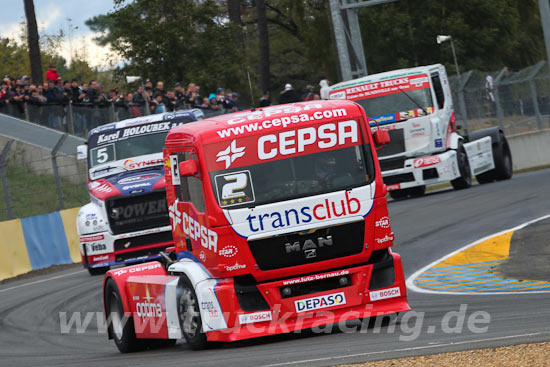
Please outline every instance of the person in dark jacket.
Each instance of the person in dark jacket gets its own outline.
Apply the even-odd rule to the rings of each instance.
[[[284,91],[281,94],[279,100],[279,104],[283,104],[299,102],[300,100],[299,96],[297,94],[290,83],[286,83]]]
[[[259,107],[266,107],[271,105],[270,91],[265,91],[263,97],[261,98],[259,103]]]

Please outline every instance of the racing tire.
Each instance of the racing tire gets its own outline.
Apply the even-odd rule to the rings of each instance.
[[[503,180],[510,179],[513,174],[513,165],[511,152],[507,140],[502,132],[499,132],[499,142],[494,146],[492,150],[495,167],[494,169],[476,176],[477,181],[481,184],[491,183],[496,180]]]
[[[412,198],[420,197],[424,195],[425,194],[426,186],[427,185],[420,185],[422,186],[418,186],[406,189],[403,191],[406,191],[408,195]]]
[[[102,275],[106,273],[110,268],[109,266],[105,267],[101,267],[91,268],[89,267],[87,268],[90,275],[93,276]]]
[[[499,132],[499,145],[497,151],[493,151],[495,162],[495,174],[496,180],[506,180],[511,178],[513,174],[513,165],[511,152],[508,144],[507,140],[502,132]]]
[[[390,197],[394,200],[399,200],[404,199],[407,197],[407,193],[406,190],[402,189],[398,189],[400,190],[395,190],[389,191],[389,193]]]
[[[178,316],[182,333],[187,343],[192,350],[200,350],[206,348],[208,344],[206,336],[202,329],[202,321],[199,306],[199,302],[193,287],[190,282],[185,276],[181,276],[178,286]]]
[[[137,339],[135,332],[133,318],[129,317],[124,321],[124,310],[119,290],[116,284],[112,279],[108,279],[105,286],[105,297],[104,301],[107,321],[110,320],[108,327],[110,334],[113,338],[118,350],[122,353],[126,353],[133,352],[145,349],[145,344],[143,340]]]
[[[472,183],[471,169],[469,163],[466,151],[464,147],[460,141],[456,151],[457,157],[457,161],[460,174],[461,176],[451,181],[451,183],[454,189],[457,190],[465,189],[471,187]]]

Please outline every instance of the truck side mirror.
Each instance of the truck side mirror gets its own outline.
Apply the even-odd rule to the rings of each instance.
[[[83,144],[85,145],[81,145],[77,146],[77,160],[82,160],[87,159],[87,145]]]
[[[187,176],[193,176],[197,174],[199,170],[198,169],[198,164],[196,160],[189,160],[181,162],[180,161],[179,166],[180,176],[184,177]]]
[[[390,137],[388,131],[386,130],[381,129],[377,129],[374,133],[374,140],[376,145],[380,147],[382,146],[390,143]]]

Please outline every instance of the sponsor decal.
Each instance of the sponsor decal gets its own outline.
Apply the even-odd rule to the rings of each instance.
[[[118,132],[107,134],[103,134],[98,136],[97,144],[102,144],[108,142],[116,141],[120,136],[121,131],[116,131]]]
[[[204,251],[201,251],[199,255],[199,259],[204,262],[206,259],[206,255]]]
[[[271,134],[262,136],[258,140],[258,158],[261,160],[268,160],[280,156],[291,155],[304,152],[308,146],[317,146],[318,149],[329,149],[339,145],[344,145],[358,142],[358,128],[356,120],[350,120],[337,123],[331,123],[294,130],[283,131],[278,134]]]
[[[131,298],[135,301],[139,301],[140,297],[138,296],[134,296]]]
[[[105,255],[103,256],[97,256],[92,258],[92,262],[93,260],[94,262],[107,260],[109,259],[109,255]]]
[[[384,236],[386,237],[380,238],[375,239],[375,240],[378,244],[382,244],[387,242],[395,240],[394,239],[394,235],[392,234],[388,235]]]
[[[147,167],[151,166],[164,164],[164,160],[161,158],[157,159],[155,159],[143,161],[135,161],[132,159],[128,159],[124,161],[123,166],[125,168],[129,170],[130,170]]]
[[[117,181],[117,184],[121,184],[122,185],[149,180],[162,176],[158,173],[149,173],[151,174],[146,174],[133,176],[124,178]]]
[[[229,272],[232,271],[239,270],[247,268],[247,266],[248,265],[244,264],[235,263],[235,264],[231,266],[227,266],[226,265],[225,270]]]
[[[369,119],[371,125],[376,125],[375,123],[380,123],[380,124],[387,123],[395,122],[397,120],[395,114],[390,114],[386,115],[382,115],[373,117],[370,121]],[[375,124],[372,122],[374,119]]]
[[[104,235],[96,235],[92,236],[80,237],[80,241],[81,243],[86,242],[92,242],[102,240],[104,239]]]
[[[162,317],[162,307],[159,303],[137,302],[136,305],[136,310],[137,316],[143,318],[147,317],[160,318]]]
[[[313,222],[313,220],[320,221],[361,213],[361,204],[360,200],[351,196],[350,192],[345,191],[343,199],[333,201],[326,199],[314,205],[309,205],[294,209],[287,209],[283,211],[274,211],[269,213],[253,215],[249,214],[246,218],[251,232],[266,231]]]
[[[370,300],[373,301],[397,297],[401,296],[399,287],[396,287],[392,288],[369,292]]]
[[[347,116],[347,110],[343,108],[337,109],[326,109],[318,111],[324,107],[319,104],[306,104],[304,105],[287,105],[275,106],[258,110],[252,113],[236,114],[235,117],[227,121],[228,125],[240,124],[242,125],[216,131],[221,139],[228,138],[234,135],[240,135],[248,133],[280,127],[286,128],[288,125],[294,124],[319,120],[340,118]],[[265,119],[273,116],[285,113],[290,115],[279,118]],[[259,120],[261,121],[251,122],[254,120]],[[251,123],[242,124],[247,121]]]
[[[147,270],[151,270],[159,268],[163,267],[162,266],[159,262],[155,264],[148,264],[132,268],[121,268],[114,272],[114,275],[119,276],[128,273],[135,273]]]
[[[178,199],[173,204],[169,206],[169,215],[171,219],[172,229],[174,232],[179,225],[185,235],[190,237],[193,241],[200,241],[203,248],[208,249],[214,252],[217,252],[217,242],[218,236],[216,232],[201,224],[186,212],[181,212],[178,208]]]
[[[235,160],[245,155],[245,147],[237,147],[236,140],[233,140],[227,148],[217,153],[216,158],[217,156],[216,163],[221,161],[225,162],[225,169],[228,169]]]
[[[202,310],[208,312],[209,317],[212,318],[219,318],[220,314],[218,310],[212,301],[202,301],[204,302],[200,302],[201,311]]]
[[[95,191],[101,192],[108,193],[112,192],[113,190],[110,186],[109,184],[105,183],[95,188]]]
[[[122,190],[125,191],[133,189],[148,187],[152,186],[151,185],[151,183],[136,183],[138,184],[127,185],[122,187]]]
[[[105,243],[87,243],[87,252],[90,253],[94,253],[107,250],[107,247]]]
[[[417,159],[414,160],[414,167],[416,168],[425,167],[433,165],[438,164],[442,161],[441,160],[439,156],[432,156],[428,157],[425,157]]]
[[[296,312],[303,312],[343,305],[346,304],[346,300],[344,292],[337,293],[321,296],[295,301],[295,306]]]
[[[393,184],[391,185],[387,185],[387,189],[388,191],[397,190],[401,188],[400,184]]]
[[[219,255],[220,255],[227,258],[235,257],[238,252],[238,248],[236,246],[232,245],[228,245],[219,250]]]
[[[111,209],[110,216],[115,220],[128,219],[141,216],[148,215],[160,214],[166,212],[166,201],[164,198],[155,201],[143,202],[131,204],[124,206],[115,207]]]
[[[385,217],[382,217],[378,220],[375,223],[375,227],[382,228],[386,229],[390,227],[390,221],[388,216],[383,216]]]
[[[344,91],[339,91],[330,94],[329,99],[333,100],[336,99],[346,99],[346,92]]]
[[[434,144],[435,142],[435,147],[441,147],[443,146],[442,139],[435,139]]]
[[[89,184],[88,186],[90,190],[92,190],[98,187],[99,185],[100,187],[100,182],[95,181],[90,183]]]
[[[135,189],[137,190],[133,190],[129,192],[131,194],[135,194],[142,193],[146,190],[142,189]]]
[[[271,311],[261,311],[263,312],[258,312],[246,314],[243,314],[239,315],[239,323],[241,324],[245,324],[272,320],[272,315]]]
[[[290,285],[303,283],[308,282],[325,279],[335,277],[348,275],[350,271],[346,270],[342,270],[340,271],[339,271],[328,273],[306,276],[299,278],[283,281],[283,285]]]

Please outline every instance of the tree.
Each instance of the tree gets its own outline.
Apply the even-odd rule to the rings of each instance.
[[[262,90],[265,91],[270,90],[270,71],[269,48],[269,38],[267,21],[266,14],[265,0],[256,0],[256,9],[259,40],[259,62],[260,84]]]
[[[42,83],[43,81],[42,67],[40,51],[38,30],[34,8],[34,4],[33,0],[24,0],[24,5],[27,22],[28,36],[27,38],[28,42],[29,56],[31,72],[31,80],[35,83]]]
[[[242,48],[232,36],[232,24],[220,21],[225,9],[210,0],[200,2],[175,0],[137,0],[131,3],[119,5],[113,12],[90,19],[85,23],[94,31],[101,34],[96,38],[101,44],[108,44],[127,61],[125,65],[118,68],[118,75],[140,75],[145,78],[164,81],[168,85],[172,85],[176,82],[195,82],[202,86],[202,91],[211,91],[221,86],[229,86],[246,95],[247,77],[242,65],[247,65]]]

